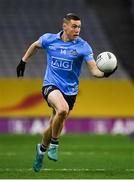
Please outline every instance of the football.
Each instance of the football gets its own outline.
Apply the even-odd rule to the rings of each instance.
[[[112,72],[115,68],[117,65],[117,59],[115,55],[113,53],[109,52],[103,52],[101,53],[97,56],[96,63],[97,66],[100,71],[107,72]]]

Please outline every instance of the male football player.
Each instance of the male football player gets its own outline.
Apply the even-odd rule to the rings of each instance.
[[[17,73],[18,77],[23,76],[24,74],[25,66],[30,58],[34,53],[38,49],[47,49],[47,66],[44,78],[42,92],[44,97],[48,104],[52,109],[52,113],[50,117],[50,123],[48,127],[44,131],[43,135],[42,142],[36,146],[36,155],[34,163],[33,168],[35,172],[39,172],[42,166],[44,156],[46,153],[47,147],[48,149],[47,154],[49,159],[56,161],[58,160],[58,153],[59,137],[63,127],[64,123],[68,116],[70,111],[72,110],[75,102],[78,91],[79,79],[82,62],[85,61],[87,65],[93,76],[98,78],[107,77],[113,73],[106,73],[102,72],[97,68],[96,63],[93,56],[93,52],[91,46],[84,40],[79,36],[81,28],[81,20],[76,14],[70,13],[63,18],[62,30],[58,34],[47,33],[41,36],[38,40],[31,44],[20,62],[17,67]]]

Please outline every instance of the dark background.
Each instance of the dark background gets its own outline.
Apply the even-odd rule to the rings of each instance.
[[[134,79],[134,60],[133,56],[134,46],[134,0],[100,0],[102,1],[94,0],[26,0],[0,0],[0,77],[16,77],[16,72],[15,67],[22,57],[24,53],[30,44],[39,38],[43,33],[49,32],[56,33],[61,30],[62,19],[66,13],[73,12],[77,14],[81,17],[82,23],[82,27],[81,36],[90,43],[94,51],[95,57],[102,51],[111,51],[115,53],[118,59],[119,65],[118,71],[114,76],[114,78],[129,78]],[[32,62],[29,66],[28,73],[26,71],[26,77],[40,77],[44,72],[44,67],[42,67],[42,63],[43,53],[40,53],[34,57]],[[82,71],[83,77],[87,72]]]

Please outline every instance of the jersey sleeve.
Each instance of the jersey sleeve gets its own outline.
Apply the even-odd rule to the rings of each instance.
[[[84,49],[83,60],[86,61],[86,62],[94,59],[93,52],[92,48],[91,47],[86,41],[84,44]]]
[[[49,33],[45,33],[47,34],[42,35],[39,39],[40,44],[42,48],[47,48],[48,42]]]

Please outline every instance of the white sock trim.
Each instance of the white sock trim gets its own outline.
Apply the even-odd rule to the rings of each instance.
[[[50,147],[58,147],[60,145],[50,143]]]
[[[44,154],[46,153],[42,151],[40,149],[40,144],[38,144],[38,148],[39,154],[45,155]]]

